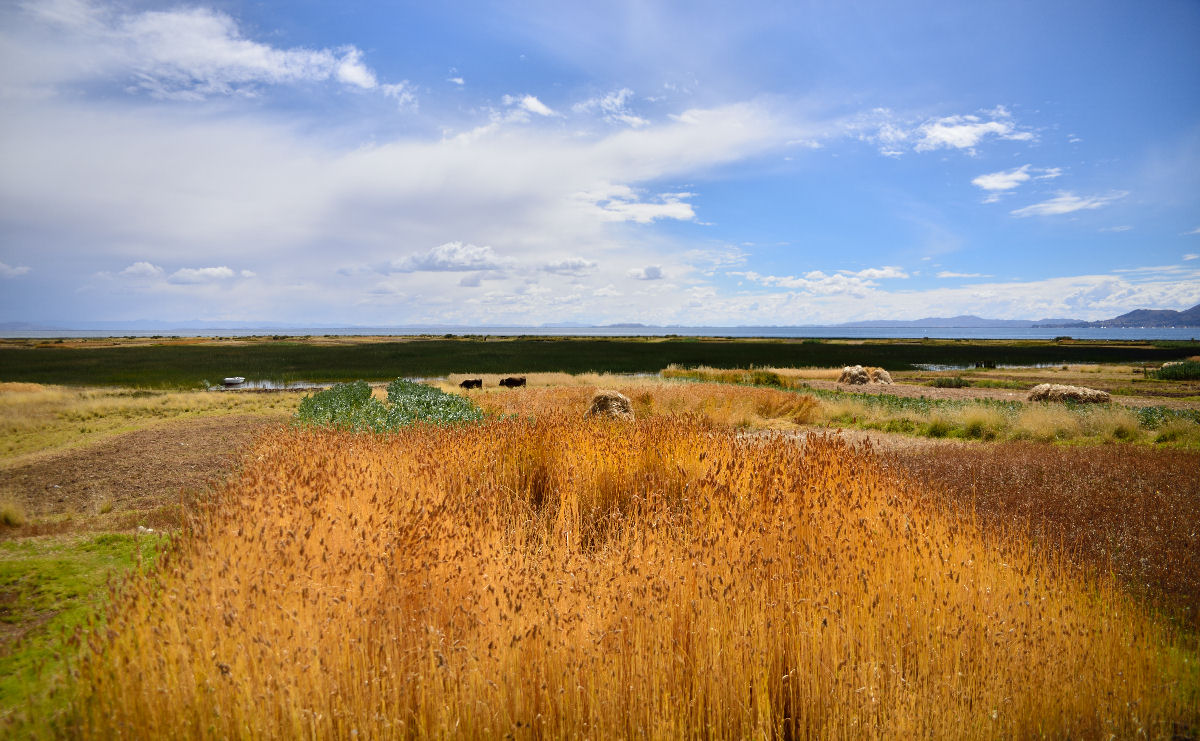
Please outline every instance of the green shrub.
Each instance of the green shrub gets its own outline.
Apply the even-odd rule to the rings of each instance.
[[[928,385],[938,388],[961,388],[971,386],[970,382],[963,378],[958,376],[954,377],[939,377],[934,379]]]
[[[1189,360],[1164,366],[1154,373],[1154,377],[1163,380],[1200,380],[1200,361]]]
[[[482,420],[484,414],[474,403],[463,397],[445,393],[434,388],[402,379],[397,379],[388,386],[388,405],[372,396],[370,386],[363,381],[340,384],[303,399],[295,419],[300,423],[365,431],[380,432],[392,431],[417,422],[440,424],[451,424]]]

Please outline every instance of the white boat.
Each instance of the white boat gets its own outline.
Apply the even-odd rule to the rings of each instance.
[[[223,379],[223,384],[226,386],[232,386],[239,385],[245,382],[245,377],[227,377]]]

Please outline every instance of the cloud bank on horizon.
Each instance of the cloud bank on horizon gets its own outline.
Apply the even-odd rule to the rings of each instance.
[[[0,7],[0,321],[211,320],[364,324],[540,324],[545,322],[792,325],[971,314],[1000,318],[1107,318],[1135,308],[1187,308],[1200,299],[1200,24],[1200,5],[1182,0],[1135,7],[1124,3],[894,4],[655,4],[469,3],[446,7],[396,7],[353,1],[323,8],[286,3],[32,0]]]

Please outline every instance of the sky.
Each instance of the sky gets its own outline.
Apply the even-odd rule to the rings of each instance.
[[[1196,0],[966,3],[960,2],[406,2],[37,0],[0,3],[0,322],[191,320],[363,326],[596,324],[799,325],[970,314],[1001,319],[1108,318],[1136,308],[1185,309],[1200,302],[1200,8]]]

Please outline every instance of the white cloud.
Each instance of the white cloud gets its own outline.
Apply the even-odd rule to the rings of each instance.
[[[864,297],[872,290],[878,287],[877,281],[883,279],[906,279],[910,277],[908,273],[895,266],[885,266],[881,268],[870,268],[858,271],[840,270],[833,274],[828,274],[820,270],[809,271],[801,277],[785,276],[761,275],[754,271],[730,272],[730,274],[743,277],[750,281],[766,286],[791,289],[800,293],[819,296],[846,295]]]
[[[532,95],[527,94],[522,96],[517,96],[505,95],[502,100],[505,106],[514,106],[523,111],[545,117],[555,116],[560,115]]]
[[[373,90],[380,86],[375,74],[364,62],[362,50],[350,45],[333,48],[281,48],[246,38],[235,19],[224,12],[199,6],[137,12],[122,12],[82,0],[76,1],[25,5],[33,30],[53,35],[58,44],[42,68],[30,70],[28,64],[21,66],[31,81],[46,83],[114,80],[124,82],[129,90],[140,90],[163,99],[199,100],[213,95],[254,94],[257,86],[334,81],[352,89]]]
[[[542,266],[543,271],[562,275],[577,276],[581,276],[591,272],[597,267],[597,262],[580,257],[570,257],[548,263]]]
[[[838,272],[844,274],[860,278],[872,280],[879,279],[905,279],[910,276],[900,268],[895,266],[884,266],[881,268],[869,268],[855,272],[846,270],[839,270]]]
[[[620,185],[608,185],[608,186],[576,194],[576,199],[587,205],[589,211],[597,215],[604,221],[621,222],[625,221],[646,224],[658,219],[692,220],[696,217],[693,207],[683,199],[692,197],[692,193],[660,193],[654,201],[642,201],[637,190],[628,186]]]
[[[460,87],[465,85],[465,80],[461,77],[451,77],[446,80]]]
[[[1187,253],[1182,256],[1183,261],[1188,261],[1195,260],[1200,258],[1200,254],[1192,253]]]
[[[605,95],[583,101],[572,106],[572,110],[577,113],[586,113],[599,110],[605,120],[614,123],[621,123],[635,128],[647,125],[649,121],[637,115],[628,107],[627,102],[633,95],[633,91],[627,88],[623,88],[619,90],[610,92]]]
[[[660,280],[664,278],[664,274],[661,266],[657,265],[651,265],[638,269],[632,269],[628,271],[627,275],[632,278],[645,281]]]
[[[164,274],[163,269],[149,262],[143,261],[138,261],[121,270],[119,274],[126,277],[151,279],[152,278],[161,278]]]
[[[183,268],[176,271],[167,278],[168,283],[182,285],[196,285],[231,279],[235,277],[234,271],[224,266],[217,267],[197,268]]]
[[[962,115],[945,117],[926,122],[919,126],[915,134],[917,141],[914,148],[917,152],[934,150],[942,148],[964,150],[974,155],[976,146],[986,138],[993,136],[1004,140],[1027,141],[1034,139],[1034,135],[1030,132],[1019,129],[1006,109],[1001,106],[983,113],[987,118],[975,115]]]
[[[1198,227],[1190,231],[1184,233],[1185,236],[1196,235],[1200,235],[1200,227]]]
[[[10,266],[4,262],[0,262],[0,277],[5,278],[13,278],[25,275],[31,272],[31,268],[24,266]]]
[[[402,259],[393,261],[387,266],[387,270],[393,272],[455,272],[505,269],[513,265],[512,259],[498,257],[491,246],[479,246],[456,241],[441,244],[422,254],[411,255]]]
[[[995,203],[999,201],[1002,193],[1012,190],[1031,179],[1042,180],[1052,179],[1061,176],[1061,168],[1033,168],[1030,163],[1013,169],[980,175],[970,181],[978,187],[989,192],[983,203]]]
[[[961,278],[979,278],[992,277],[991,275],[976,273],[967,273],[948,271],[939,271],[935,276],[940,279]]]
[[[973,114],[960,114],[922,120],[900,117],[887,108],[880,108],[853,117],[841,125],[845,132],[862,140],[876,145],[883,156],[898,157],[908,150],[923,152],[946,149],[963,151],[971,155],[976,155],[976,147],[988,140],[1031,141],[1036,138],[1034,133],[1018,125],[1009,111],[1003,105]]]
[[[1031,165],[1027,164],[1012,170],[997,172],[978,176],[971,181],[975,185],[985,190],[992,191],[1001,191],[1010,190],[1031,179],[1029,172]]]
[[[1066,191],[1060,191],[1057,196],[1046,201],[1011,211],[1012,216],[1023,217],[1039,215],[1060,215],[1082,210],[1094,210],[1105,206],[1112,202],[1128,195],[1127,191],[1117,192],[1102,196],[1089,196],[1081,197]]]
[[[1129,231],[1133,229],[1133,227],[1128,225],[1120,225],[1116,226],[1106,227],[1099,229],[1100,232],[1106,232],[1117,233]]]
[[[593,290],[592,294],[593,296],[602,298],[607,297],[617,297],[623,295],[621,292],[616,289],[614,285],[611,283],[603,287]]]

